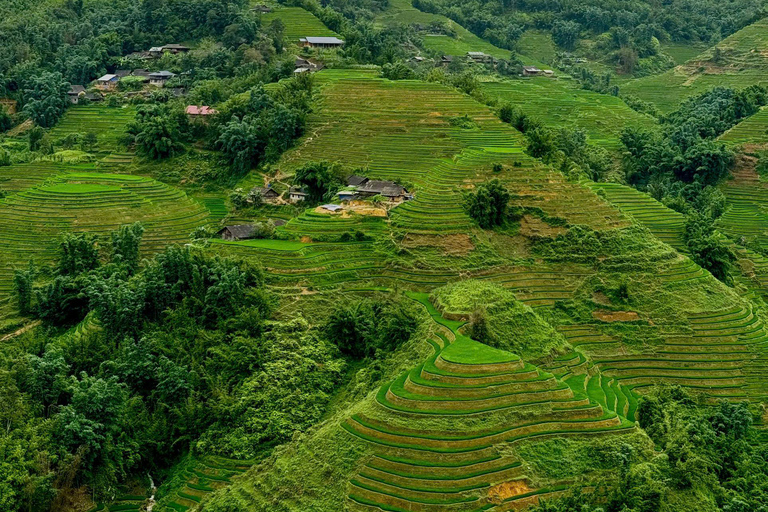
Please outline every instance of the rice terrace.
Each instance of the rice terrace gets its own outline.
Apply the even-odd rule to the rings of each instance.
[[[0,506],[2,512],[765,512],[768,508],[768,4],[761,0],[495,2],[487,0],[9,0],[0,3]]]

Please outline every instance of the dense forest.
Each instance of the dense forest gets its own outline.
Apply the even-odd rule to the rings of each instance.
[[[377,510],[423,512],[526,509],[542,512],[768,511],[768,353],[768,223],[763,220],[768,199],[768,43],[765,2],[757,0],[586,1],[316,0],[5,0],[0,7],[0,367],[0,510],[41,512]]]

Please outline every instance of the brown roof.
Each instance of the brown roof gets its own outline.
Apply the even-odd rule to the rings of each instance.
[[[208,106],[199,106],[191,105],[186,107],[186,114],[193,115],[199,115],[204,116],[217,114],[218,111]]]
[[[401,186],[391,181],[377,180],[369,180],[357,188],[358,192],[377,194],[383,195],[389,197],[396,197],[405,193],[405,189]]]

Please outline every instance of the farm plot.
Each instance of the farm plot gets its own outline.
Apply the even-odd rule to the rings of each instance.
[[[50,135],[54,143],[72,134],[76,134],[82,136],[88,133],[94,133],[97,138],[96,152],[109,155],[115,153],[110,159],[122,164],[127,157],[132,157],[119,143],[119,139],[124,133],[127,124],[134,120],[136,109],[130,106],[116,107],[109,107],[102,105],[74,105],[68,109],[57,125],[51,130]]]
[[[300,38],[309,36],[314,37],[338,36],[338,34],[325,26],[318,18],[308,11],[300,7],[292,7],[273,6],[272,12],[261,14],[262,23],[265,27],[276,20],[282,22],[285,28],[285,36],[287,40],[293,43],[297,43]]]
[[[428,25],[435,22],[451,28],[455,34],[455,37],[442,34],[425,35],[423,39],[425,47],[442,54],[458,56],[463,56],[470,51],[480,51],[497,58],[506,59],[510,58],[511,52],[495,46],[489,42],[477,36],[454,21],[442,15],[424,12],[415,8],[409,0],[390,0],[387,5],[387,9],[376,18],[376,25],[385,26],[395,24],[415,24]]]
[[[721,86],[731,87],[739,89],[754,84],[768,84],[768,18],[748,26],[725,39],[716,45],[720,55],[715,63],[714,47],[687,62],[660,75],[650,76],[626,82],[621,87],[622,93],[632,95],[653,103],[664,113],[672,111],[687,97],[704,92],[714,87]]]
[[[579,88],[577,84],[561,79],[534,78],[514,81],[482,83],[482,89],[486,94],[503,102],[509,102],[519,107],[528,114],[543,121],[546,125],[554,127],[580,128],[586,131],[590,142],[610,150],[615,150],[621,147],[619,136],[622,130],[628,126],[652,128],[657,122],[648,115],[641,114],[631,109],[618,97],[597,93]]]
[[[424,295],[411,295],[426,307],[436,324],[436,335],[430,341],[435,352],[427,361],[382,387],[377,396],[378,408],[365,414],[355,414],[341,425],[350,434],[371,444],[375,451],[349,483],[349,505],[352,510],[463,511],[493,510],[498,511],[517,509],[538,502],[538,498],[556,496],[568,488],[565,484],[536,488],[524,473],[524,462],[498,452],[496,445],[547,436],[610,434],[633,430],[633,423],[618,414],[606,410],[584,392],[578,394],[554,375],[525,362],[513,354],[478,343],[458,333],[461,322],[445,320]]]
[[[248,470],[252,466],[252,461],[244,461],[215,456],[197,458],[190,456],[180,467],[179,472],[170,484],[169,489],[161,488],[158,500],[153,510],[159,512],[183,512],[195,509],[203,498],[217,490],[226,487],[232,483],[233,479]]]
[[[38,264],[47,264],[55,258],[57,242],[66,231],[105,234],[124,224],[141,221],[146,228],[142,245],[144,256],[159,251],[170,244],[186,242],[194,228],[205,223],[209,214],[203,207],[180,191],[148,178],[113,174],[87,173],[72,173],[58,176],[41,185],[7,196],[0,204],[0,237],[5,249],[0,255],[0,294],[9,295],[14,269],[26,266],[28,261],[33,260]]]
[[[720,140],[731,146],[747,144],[753,145],[768,146],[768,107],[763,107],[759,112],[741,122],[720,136]]]

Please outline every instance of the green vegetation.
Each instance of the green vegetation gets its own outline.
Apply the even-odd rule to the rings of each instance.
[[[318,512],[496,512],[531,509],[552,512],[759,511],[765,500],[768,386],[768,221],[764,6],[754,0],[682,2],[459,2],[452,0],[297,0],[290,2],[183,0],[16,0],[0,5],[0,457],[0,507],[3,511]],[[345,44],[331,48],[297,41],[308,36],[338,36]]]

